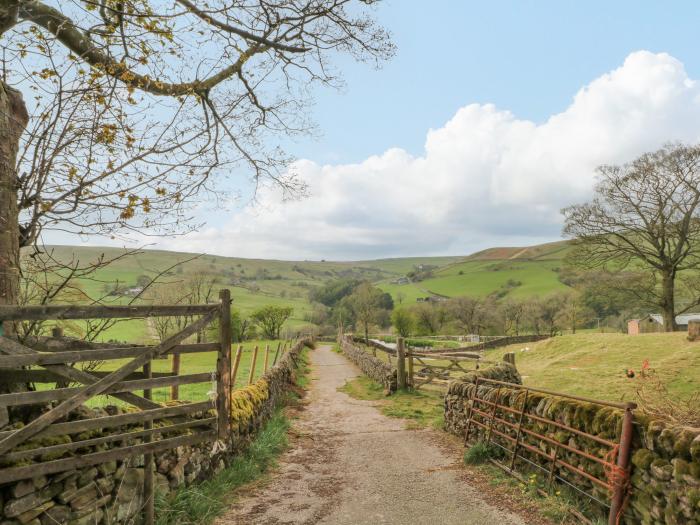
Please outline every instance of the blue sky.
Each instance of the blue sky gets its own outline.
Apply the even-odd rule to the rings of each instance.
[[[562,207],[591,198],[596,165],[625,162],[668,141],[700,142],[700,66],[700,38],[697,31],[700,2],[602,1],[526,1],[388,0],[375,10],[379,21],[392,32],[398,54],[378,71],[343,57],[336,62],[347,83],[343,91],[316,89],[312,115],[322,135],[281,144],[299,160],[295,170],[308,182],[311,196],[302,202],[285,203],[274,189],[263,191],[254,206],[244,199],[231,210],[199,209],[197,217],[208,225],[188,236],[159,241],[159,248],[237,256],[294,259],[359,259],[416,255],[467,254],[490,246],[521,246],[560,239]]]
[[[396,57],[379,71],[347,59],[339,62],[348,86],[344,93],[319,88],[314,117],[324,135],[319,141],[310,140],[291,146],[296,156],[324,162],[355,162],[396,145],[416,154],[421,153],[427,129],[441,127],[462,106],[472,102],[491,103],[510,110],[520,118],[541,122],[550,115],[565,109],[578,89],[592,79],[618,66],[629,53],[642,49],[669,53],[683,62],[691,77],[696,77],[700,66],[700,33],[696,30],[700,16],[700,2],[606,1],[531,1],[389,0],[376,10],[379,20],[392,31],[398,50]]]

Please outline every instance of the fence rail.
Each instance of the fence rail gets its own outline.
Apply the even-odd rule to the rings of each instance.
[[[390,364],[392,364],[392,357],[396,358],[396,363],[397,368],[404,366],[406,377],[405,381],[406,385],[416,389],[429,385],[445,388],[451,380],[460,378],[474,370],[478,370],[482,364],[495,362],[483,358],[483,354],[474,352],[462,352],[457,355],[450,353],[444,353],[442,349],[427,350],[423,348],[416,348],[405,344],[405,338],[397,337],[397,343],[384,343],[375,339],[366,339],[349,335],[354,341],[370,346],[375,357],[377,351],[385,353]]]

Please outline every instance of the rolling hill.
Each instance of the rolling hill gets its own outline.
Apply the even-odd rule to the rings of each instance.
[[[245,315],[264,304],[275,304],[293,307],[294,312],[290,323],[291,327],[306,324],[305,317],[312,307],[307,298],[310,290],[332,279],[349,278],[370,280],[391,294],[397,303],[412,304],[419,298],[434,295],[450,297],[465,295],[485,296],[496,291],[512,297],[542,295],[566,288],[558,279],[557,271],[568,248],[566,241],[529,247],[492,248],[468,256],[414,257],[342,262],[334,261],[290,261],[236,258],[145,249],[135,255],[119,259],[97,272],[94,278],[81,281],[81,288],[92,298],[105,297],[106,302],[123,303],[130,299],[125,296],[106,296],[116,286],[123,288],[136,287],[140,276],[152,278],[159,273],[168,270],[161,280],[172,283],[182,282],[187,276],[205,273],[215,275],[218,280],[217,287],[231,288],[235,306]],[[116,258],[125,251],[118,248],[94,247],[53,246],[48,248],[57,260],[89,262],[99,257]],[[105,334],[106,338],[138,340],[149,337],[147,327],[142,321],[124,322]],[[428,277],[420,282],[406,282],[405,274],[420,269],[429,269]]]
[[[387,281],[380,282],[379,287],[392,294],[395,300],[402,299],[407,302],[414,302],[417,298],[433,295],[451,297],[466,295],[483,297],[495,292],[511,297],[520,298],[537,295],[544,295],[566,289],[566,286],[559,281],[557,272],[563,264],[563,260],[570,247],[569,242],[562,241],[527,247],[511,247],[493,248],[478,252],[459,261],[453,262],[434,270],[431,277],[421,281],[403,284]]]

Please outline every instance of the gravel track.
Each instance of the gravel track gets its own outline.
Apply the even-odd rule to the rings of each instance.
[[[524,525],[526,521],[505,509],[497,508],[480,497],[480,488],[467,482],[459,465],[459,454],[445,445],[441,433],[431,430],[407,430],[404,421],[383,416],[372,401],[358,401],[336,390],[346,382],[359,375],[359,371],[342,356],[332,351],[328,345],[311,352],[312,379],[306,408],[293,423],[292,446],[280,459],[279,466],[266,481],[249,490],[233,504],[228,513],[217,521],[217,525],[294,525],[435,524]]]

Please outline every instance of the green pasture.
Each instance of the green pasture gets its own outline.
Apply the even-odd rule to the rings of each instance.
[[[278,344],[282,344],[278,358],[282,356],[284,342],[269,340],[259,340],[244,343],[234,387],[239,388],[247,385],[250,373],[255,346],[259,346],[253,377],[254,382],[264,374],[265,348],[269,346],[268,368],[273,366],[274,357]],[[216,372],[217,351],[192,354],[181,354],[180,375]],[[203,401],[207,399],[209,391],[215,391],[215,386],[212,382],[183,385],[179,386],[179,399],[191,401]],[[171,372],[173,356],[169,356],[165,358],[152,361],[152,372]],[[160,403],[171,401],[171,387],[153,388],[152,395],[153,400]],[[110,396],[97,396],[88,402],[88,406],[104,406],[109,404],[124,405],[122,402]],[[130,359],[104,361],[96,370],[103,371],[110,371],[115,370],[127,363]],[[234,357],[239,344],[232,344],[232,355]],[[46,384],[47,389],[53,386]],[[287,349],[291,348],[289,342]]]
[[[487,359],[500,360],[504,353],[512,351],[516,353],[516,366],[523,376],[524,384],[592,398],[617,401],[634,401],[638,390],[643,382],[639,373],[646,359],[673,397],[686,397],[700,389],[700,343],[687,341],[686,333],[670,333],[646,334],[635,336],[617,333],[584,333],[560,336],[536,343],[517,345],[486,351]],[[628,369],[636,371],[636,377],[632,379],[625,377]]]
[[[507,297],[521,298],[538,295],[542,296],[568,288],[558,280],[558,275],[555,270],[561,267],[561,261],[551,260],[537,261],[505,260],[503,261],[471,261],[453,265],[435,273],[435,277],[419,283],[421,287],[433,293],[452,297],[466,295],[483,297],[495,292],[508,289]],[[509,281],[518,281],[520,285],[509,287]]]

